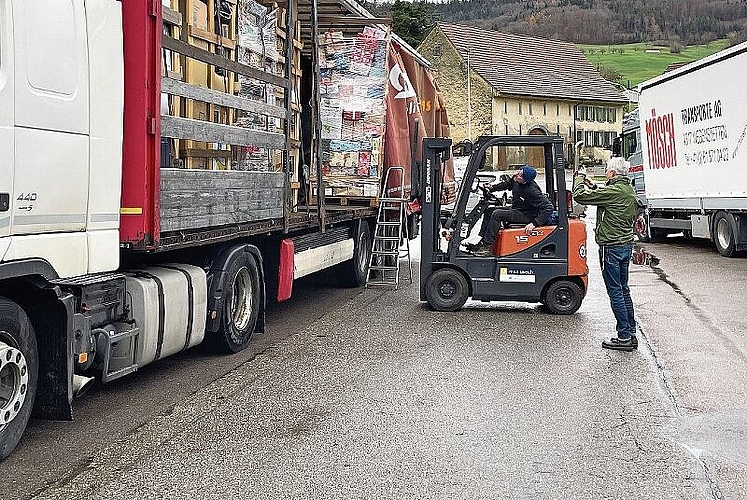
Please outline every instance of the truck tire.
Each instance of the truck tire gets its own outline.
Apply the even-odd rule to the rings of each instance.
[[[365,220],[360,220],[355,224],[354,235],[354,249],[352,259],[337,265],[334,269],[335,275],[339,284],[344,287],[353,288],[359,287],[365,285],[371,254],[372,246],[371,233],[369,225]]]
[[[580,286],[572,281],[562,279],[552,282],[546,289],[544,295],[543,303],[553,314],[564,315],[569,315],[575,313],[579,308],[583,300],[584,294]]]
[[[736,252],[736,236],[735,232],[736,224],[732,215],[727,212],[718,212],[714,217],[713,221],[712,234],[717,250],[722,256],[729,257],[735,256]]]
[[[666,237],[666,233],[660,229],[650,227],[649,218],[645,210],[639,209],[638,214],[634,223],[634,231],[639,241],[643,243],[660,242]]]
[[[443,268],[437,270],[433,273],[429,277],[426,283],[426,297],[428,302],[436,311],[451,312],[461,309],[468,297],[469,293],[469,286],[467,280],[463,274],[456,270],[451,268]]]
[[[233,260],[226,269],[225,294],[221,319],[221,326],[218,336],[222,349],[229,353],[236,353],[246,348],[254,331],[260,311],[261,287],[259,271],[255,259],[248,252],[240,252]]]
[[[0,296],[0,460],[6,458],[17,445],[28,423],[34,403],[37,388],[38,374],[38,354],[35,333],[26,313],[16,304]]]

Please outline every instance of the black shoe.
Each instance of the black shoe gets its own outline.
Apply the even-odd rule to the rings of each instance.
[[[636,335],[631,335],[630,339],[633,349],[638,349],[638,340]],[[614,337],[610,340],[613,342],[619,342],[619,338]]]
[[[602,347],[608,349],[615,350],[619,350],[628,352],[632,351],[636,348],[633,344],[633,338],[622,340],[618,338],[614,337],[607,341],[602,341]]]

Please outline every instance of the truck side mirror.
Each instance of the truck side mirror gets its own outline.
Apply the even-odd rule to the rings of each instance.
[[[473,149],[473,144],[470,140],[466,139],[465,140],[456,144],[452,148],[452,155],[455,157],[464,156],[468,156],[472,153]]]
[[[620,136],[617,137],[613,139],[612,148],[612,156],[614,157],[618,157],[622,156],[622,141]]]

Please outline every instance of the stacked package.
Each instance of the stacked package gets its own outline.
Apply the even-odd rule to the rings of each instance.
[[[374,27],[366,27],[363,32],[354,37],[344,37],[341,32],[328,32],[319,36],[320,64],[319,86],[321,97],[320,103],[322,166],[325,183],[325,196],[377,197],[379,188],[379,178],[383,164],[385,111],[386,69],[389,36],[388,32]]]
[[[238,62],[274,74],[279,74],[276,27],[277,23],[277,9],[271,10],[253,0],[238,0]],[[274,152],[265,148],[253,147],[238,147],[234,170],[255,171],[274,171],[278,168],[274,163]],[[283,90],[272,85],[238,74],[239,89],[237,93],[240,97],[263,102],[267,104],[276,105],[278,98],[283,99]],[[244,111],[238,111],[234,125],[248,129],[275,132],[281,127],[280,120]]]

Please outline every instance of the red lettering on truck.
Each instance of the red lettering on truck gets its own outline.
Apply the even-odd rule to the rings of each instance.
[[[677,162],[675,138],[675,122],[673,112],[657,118],[655,109],[652,109],[651,116],[653,117],[645,122],[645,127],[649,156],[648,160],[650,169],[654,169],[669,168],[677,166]]]

